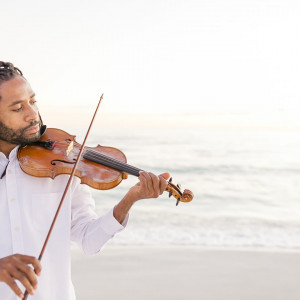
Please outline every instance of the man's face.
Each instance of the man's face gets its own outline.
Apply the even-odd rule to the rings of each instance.
[[[31,143],[40,139],[40,130],[41,122],[39,116],[34,93],[29,84],[22,76],[16,76],[16,77],[7,81],[3,82],[0,86],[0,140],[14,145]]]

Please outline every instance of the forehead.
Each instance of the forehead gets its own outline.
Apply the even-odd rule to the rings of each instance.
[[[0,103],[3,104],[8,104],[14,101],[21,100],[25,100],[33,94],[32,88],[31,87],[27,80],[20,76],[17,76],[13,78],[0,84],[0,96],[1,98]]]

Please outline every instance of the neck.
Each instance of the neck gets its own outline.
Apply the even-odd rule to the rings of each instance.
[[[0,140],[0,152],[2,152],[8,159],[10,152],[18,145],[8,143],[2,140]]]

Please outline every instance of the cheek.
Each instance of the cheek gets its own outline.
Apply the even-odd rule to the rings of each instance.
[[[2,112],[0,118],[0,122],[4,124],[7,127],[14,130],[18,130],[23,128],[22,125],[23,124],[21,116],[17,116],[20,114],[16,113],[12,113]]]

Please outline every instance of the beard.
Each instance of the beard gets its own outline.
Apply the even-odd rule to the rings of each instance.
[[[42,124],[41,120],[38,121],[35,121],[31,122],[28,126],[22,129],[15,130],[6,126],[5,124],[0,121],[0,140],[4,141],[8,143],[17,145],[22,144],[29,144],[35,142],[39,140],[41,135],[39,131],[32,136],[30,137],[26,137],[25,132],[28,129],[39,124],[40,127]]]

